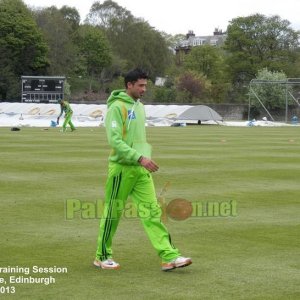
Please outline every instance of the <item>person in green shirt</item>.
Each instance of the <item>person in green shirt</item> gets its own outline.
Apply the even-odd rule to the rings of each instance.
[[[65,118],[64,122],[62,126],[62,131],[65,132],[66,132],[68,123],[72,131],[74,131],[76,129],[72,122],[71,117],[72,119],[73,111],[69,103],[69,102],[63,99],[59,99],[58,102],[60,104],[61,110],[60,114],[57,119],[57,124],[59,124],[59,120],[63,113],[65,113]]]
[[[151,173],[158,171],[159,167],[151,158],[151,146],[147,143],[145,127],[145,112],[144,107],[140,100],[146,90],[148,75],[140,69],[136,69],[129,72],[125,75],[125,85],[126,89],[113,91],[107,101],[108,109],[105,120],[106,131],[108,142],[112,149],[109,157],[108,176],[105,189],[105,201],[103,214],[100,223],[96,254],[93,264],[97,267],[104,269],[120,269],[119,263],[115,262],[112,257],[112,240],[115,233],[127,199],[129,195],[137,207],[137,211],[144,228],[151,242],[161,259],[162,263],[161,267],[163,271],[168,271],[173,269],[190,265],[192,262],[191,258],[182,257],[178,249],[172,244],[170,235],[167,229],[161,220],[161,216],[162,212],[157,200],[153,181]]]

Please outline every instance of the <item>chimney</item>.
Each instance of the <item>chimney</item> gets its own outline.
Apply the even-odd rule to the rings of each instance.
[[[186,35],[186,39],[189,39],[191,37],[195,37],[195,35],[193,31],[191,30],[190,29]]]
[[[216,28],[215,29],[213,33],[214,36],[221,35],[223,34],[222,29]]]

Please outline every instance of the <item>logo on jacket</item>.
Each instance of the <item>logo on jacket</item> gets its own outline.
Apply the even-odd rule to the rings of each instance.
[[[128,110],[128,119],[131,120],[136,119],[136,116],[134,111],[132,110]]]

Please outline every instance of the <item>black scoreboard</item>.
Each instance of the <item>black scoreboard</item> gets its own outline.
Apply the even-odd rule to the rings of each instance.
[[[59,76],[21,76],[22,84],[22,102],[41,103],[57,103],[58,100],[64,98],[64,85],[65,77]]]

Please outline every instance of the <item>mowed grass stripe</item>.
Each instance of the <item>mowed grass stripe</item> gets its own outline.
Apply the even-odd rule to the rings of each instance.
[[[0,266],[17,265],[66,266],[69,270],[67,275],[56,275],[57,283],[51,286],[35,285],[18,285],[16,299],[57,299],[58,295],[63,299],[95,299],[95,294],[108,299],[298,299],[300,291],[298,282],[300,266],[299,252],[299,203],[300,149],[299,128],[241,128],[214,126],[193,126],[181,128],[147,128],[149,141],[153,146],[153,158],[160,166],[159,172],[153,175],[158,194],[167,181],[171,183],[164,196],[167,202],[179,197],[194,202],[217,202],[236,201],[238,215],[234,217],[194,217],[180,222],[169,219],[167,223],[173,241],[185,255],[192,256],[194,263],[191,267],[170,273],[161,273],[159,266],[160,261],[145,235],[138,218],[123,218],[114,240],[114,257],[122,266],[121,272],[107,272],[94,269],[91,264],[95,253],[99,219],[83,219],[81,210],[75,213],[73,220],[66,220],[65,204],[67,199],[78,199],[83,203],[93,203],[103,198],[109,150],[103,128],[80,128],[74,133],[61,134],[57,129],[22,128],[21,132],[12,132],[7,128],[0,128],[1,139],[0,150],[2,156],[0,177],[1,243]]]

